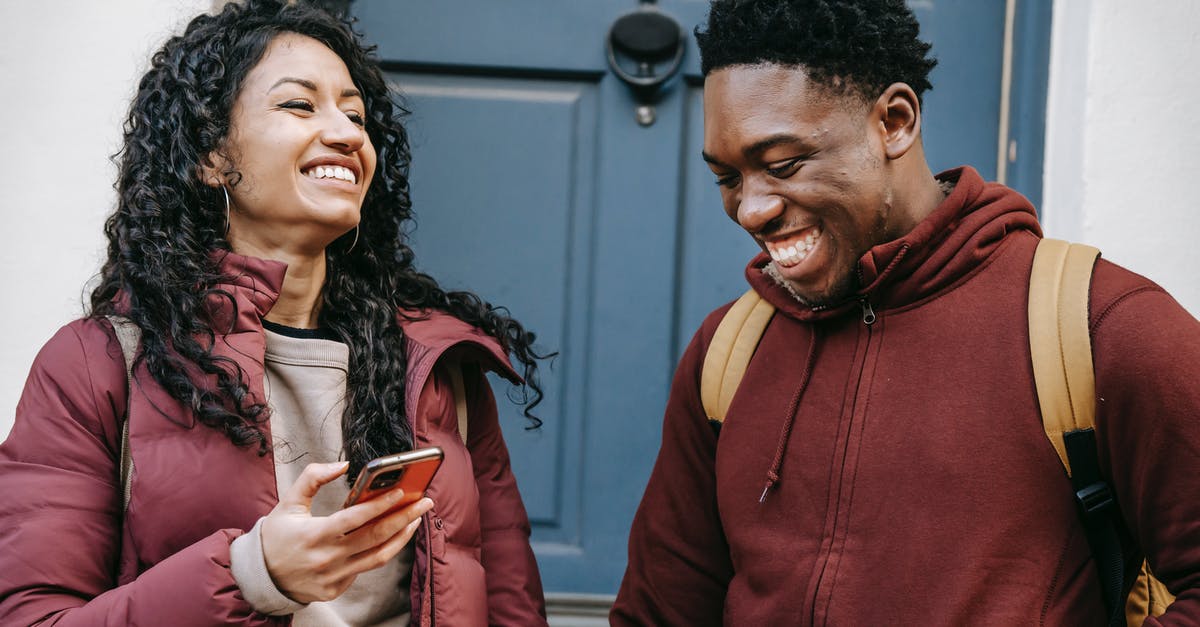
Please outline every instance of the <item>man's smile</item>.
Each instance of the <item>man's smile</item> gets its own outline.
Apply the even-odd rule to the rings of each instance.
[[[818,239],[823,234],[819,225],[787,236],[783,238],[763,242],[768,253],[777,264],[784,268],[796,266],[806,259],[815,247]]]

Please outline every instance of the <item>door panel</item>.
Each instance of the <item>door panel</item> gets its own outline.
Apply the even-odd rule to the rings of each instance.
[[[556,364],[562,375],[581,368],[586,351],[573,349],[582,340],[580,324],[590,309],[585,289],[592,242],[590,224],[594,218],[593,172],[596,141],[597,92],[594,83],[395,73],[388,77],[402,87],[413,113],[409,123],[414,159],[411,178],[418,225],[412,237],[419,266],[438,276],[447,289],[471,289],[490,302],[507,304],[514,316],[539,334],[540,344],[561,352]],[[564,479],[577,472],[579,423],[560,418],[579,414],[566,411],[564,378],[551,376],[545,379],[545,397],[537,412],[547,419],[540,430],[525,433],[525,421],[509,404],[501,402],[511,442],[528,444],[536,454],[521,455],[517,461],[529,514],[542,542],[578,544],[579,491],[563,489]],[[499,392],[508,390],[508,384],[497,378],[492,385]]]
[[[699,156],[703,139],[702,83],[692,29],[704,19],[708,0],[664,0],[656,6],[681,23],[687,44],[682,72],[668,83],[656,105],[657,122],[641,127],[634,118],[635,97],[607,68],[604,43],[611,22],[637,6],[635,0],[550,1],[546,0],[440,0],[436,2],[356,1],[350,6],[370,42],[375,43],[390,80],[408,102],[414,159],[411,178],[417,227],[412,237],[419,265],[449,288],[473,290],[490,302],[504,306],[539,336],[539,345],[560,355],[541,370],[546,399],[535,411],[546,423],[530,432],[516,405],[504,402],[508,384],[493,378],[514,470],[533,524],[533,539],[547,592],[614,594],[624,569],[628,528],[659,447],[662,413],[676,360],[706,313],[746,290],[742,269],[757,247],[725,216],[712,175]],[[995,175],[1004,17],[1003,4],[990,0],[910,0],[940,60],[925,105],[925,146],[934,170],[972,162],[987,178]]]

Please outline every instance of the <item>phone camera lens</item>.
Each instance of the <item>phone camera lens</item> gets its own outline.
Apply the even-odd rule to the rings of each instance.
[[[397,483],[404,473],[404,469],[398,469],[383,473],[374,478],[369,487],[370,490],[380,490],[389,488]]]

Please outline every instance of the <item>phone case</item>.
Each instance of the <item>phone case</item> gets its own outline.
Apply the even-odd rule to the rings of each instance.
[[[431,447],[378,458],[368,463],[358,477],[346,500],[344,507],[364,502],[397,488],[404,490],[404,496],[395,507],[402,507],[420,499],[439,468],[445,454],[440,447]]]

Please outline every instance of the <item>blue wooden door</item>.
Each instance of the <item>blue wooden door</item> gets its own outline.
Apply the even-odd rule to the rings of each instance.
[[[610,24],[638,5],[632,0],[444,0],[415,2],[357,0],[351,8],[412,112],[409,122],[414,156],[411,181],[418,226],[413,234],[419,266],[451,288],[470,289],[501,305],[538,333],[541,346],[560,355],[542,374],[547,397],[537,412],[546,422],[540,430],[526,431],[517,407],[501,402],[502,421],[518,481],[534,527],[534,545],[548,593],[614,594],[625,565],[628,528],[659,446],[662,414],[675,362],[705,313],[746,289],[741,269],[757,250],[747,236],[724,216],[712,176],[702,161],[702,83],[691,29],[705,19],[706,0],[662,0],[656,6],[682,24],[687,44],[682,73],[665,86],[652,126],[638,124],[632,92],[608,70],[604,43]],[[960,0],[943,8],[928,0],[912,4],[929,27],[942,60],[928,101],[927,148],[937,168],[972,161],[987,177],[995,176],[1004,16],[1002,1]],[[939,87],[938,78],[958,81],[965,72],[973,80],[966,88]],[[493,381],[501,395],[508,386]]]

